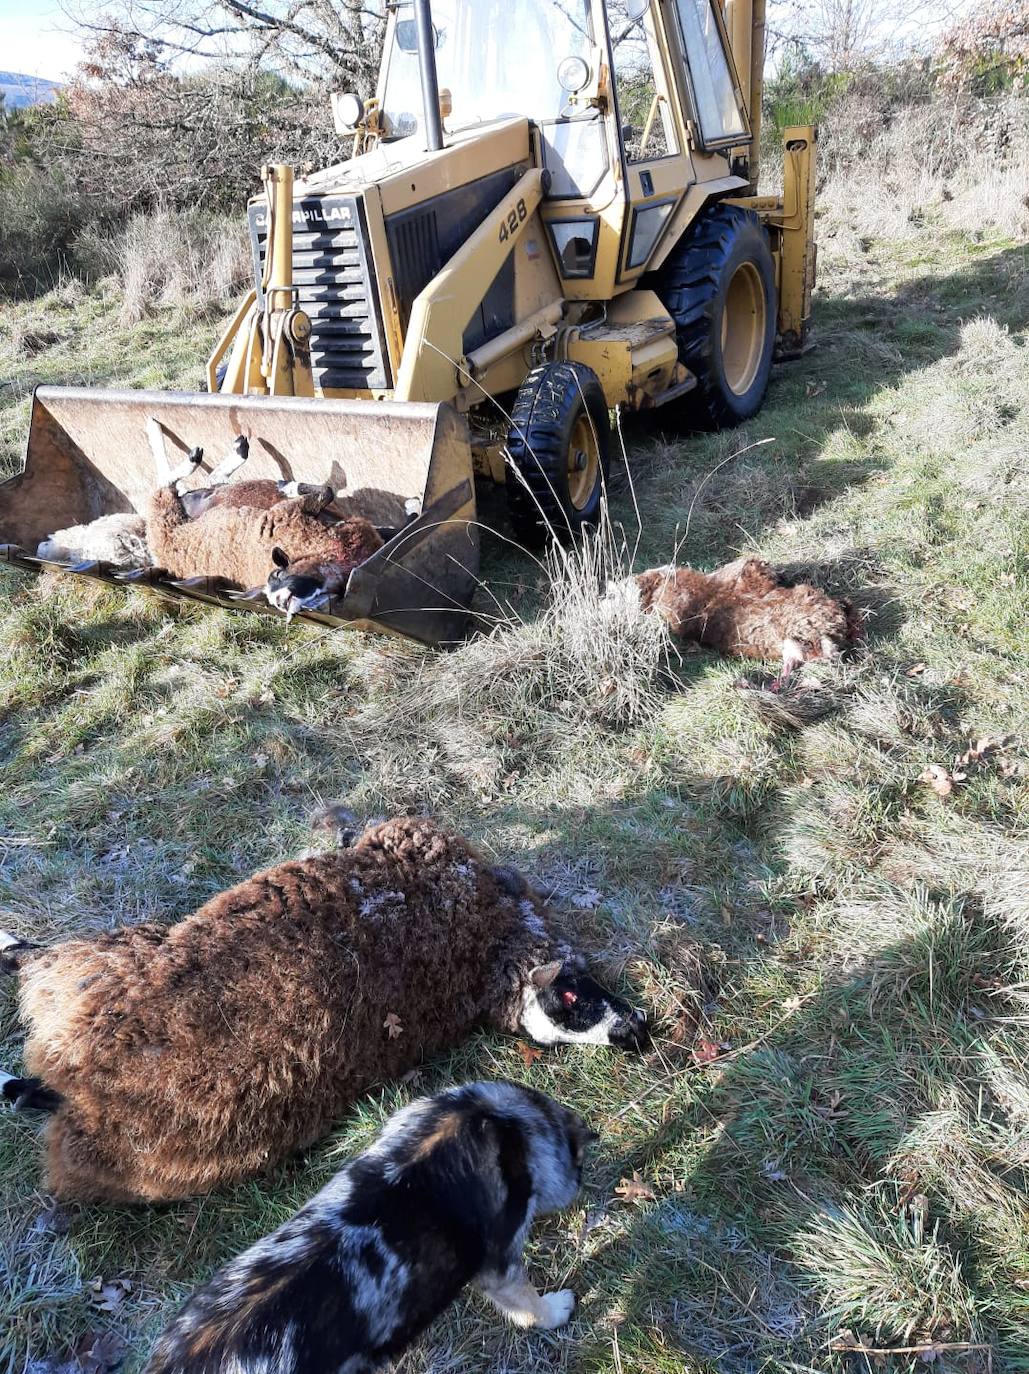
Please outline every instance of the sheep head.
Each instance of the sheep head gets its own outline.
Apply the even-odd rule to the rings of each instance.
[[[534,968],[522,993],[521,1029],[537,1043],[548,1045],[563,1043],[606,1045],[642,1050],[650,1043],[646,1015],[604,988],[592,978],[582,955],[574,953],[563,959]]]
[[[279,546],[271,550],[274,567],[265,584],[264,593],[270,605],[285,611],[288,620],[300,611],[322,609],[331,599],[344,593],[352,567],[344,563],[319,556],[301,557],[291,560]]]

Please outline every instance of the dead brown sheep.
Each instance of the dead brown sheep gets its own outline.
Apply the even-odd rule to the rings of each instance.
[[[351,847],[279,864],[223,892],[176,925],[143,924],[38,950],[7,937],[0,963],[18,971],[28,1079],[0,1074],[3,1096],[19,1105],[53,1110],[47,1133],[48,1187],[61,1198],[150,1201],[187,1197],[259,1173],[320,1138],[359,1094],[464,1041],[474,1027],[486,1023],[532,1035],[546,1043],[642,1045],[645,1018],[596,984],[546,926],[544,906],[514,871],[487,865],[466,840],[426,819],[402,818],[372,827]]]
[[[643,608],[660,614],[673,634],[727,654],[757,659],[782,658],[784,673],[811,659],[838,656],[855,636],[856,626],[848,604],[835,600],[811,584],[784,585],[779,574],[764,560],[744,557],[707,574],[690,568],[660,568],[646,571],[636,577]]]
[[[155,564],[176,577],[216,576],[245,589],[263,586],[273,566],[273,550],[279,546],[290,558],[313,557],[339,565],[347,574],[383,545],[382,537],[364,517],[352,516],[329,528],[310,512],[310,497],[289,498],[263,510],[242,506],[215,505],[191,521],[177,492],[166,486],[152,493],[147,514],[147,540]]]

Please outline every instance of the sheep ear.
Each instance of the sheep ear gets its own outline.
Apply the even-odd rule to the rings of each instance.
[[[276,567],[283,569],[287,568],[289,564],[289,559],[286,553],[279,547],[277,546],[272,549],[272,560]]]
[[[555,961],[545,965],[539,966],[533,969],[530,975],[531,982],[537,987],[542,989],[551,986],[560,973],[562,966],[561,961]]]

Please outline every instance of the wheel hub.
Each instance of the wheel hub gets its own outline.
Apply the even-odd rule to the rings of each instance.
[[[576,422],[571,436],[567,468],[569,499],[576,510],[583,510],[588,503],[596,484],[600,461],[598,444],[588,414]]]
[[[767,326],[767,306],[761,275],[753,262],[743,262],[734,273],[727,288],[722,314],[721,344],[724,376],[728,387],[738,396],[744,395],[753,384],[762,360]]]

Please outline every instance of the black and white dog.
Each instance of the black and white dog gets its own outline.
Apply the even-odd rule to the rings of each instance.
[[[158,1341],[145,1374],[366,1374],[400,1353],[441,1313],[469,1281],[475,1284],[509,1320],[520,1326],[554,1328],[568,1322],[576,1300],[570,1289],[540,1295],[529,1281],[522,1262],[523,1246],[534,1217],[567,1207],[579,1193],[585,1148],[596,1136],[575,1113],[535,1090],[502,1081],[467,1084],[414,1102],[392,1117],[375,1143],[351,1162],[290,1220],[227,1265],[188,1301]]]

